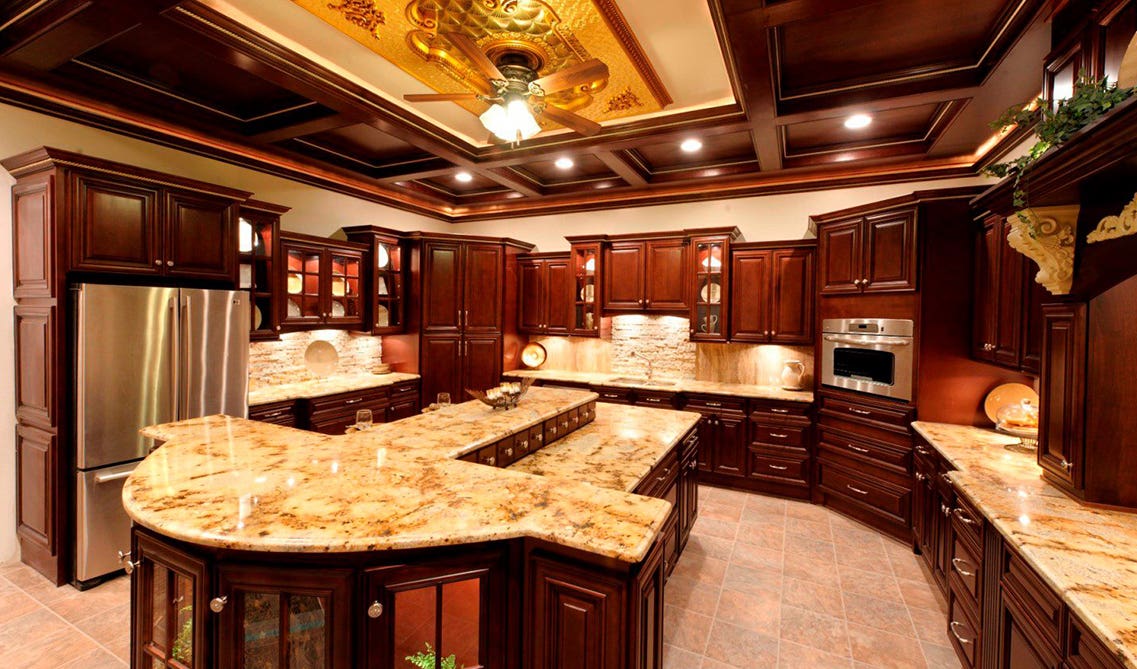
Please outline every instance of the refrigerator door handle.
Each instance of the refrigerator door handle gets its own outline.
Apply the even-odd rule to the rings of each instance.
[[[189,399],[188,388],[183,387],[182,378],[189,378],[189,353],[192,349],[193,344],[191,336],[190,319],[191,297],[183,291],[181,298],[181,311],[179,320],[177,349],[179,358],[179,372],[175,380],[175,387],[178,400],[177,420],[183,420],[189,418]]]
[[[121,480],[129,477],[133,470],[129,471],[125,471],[112,474],[95,475],[94,479],[95,484],[101,484]]]
[[[179,339],[178,297],[174,296],[168,299],[168,322],[170,335],[169,340],[171,348],[169,357],[172,386],[169,394],[170,404],[171,420],[179,420],[179,399],[180,365],[181,349]]]

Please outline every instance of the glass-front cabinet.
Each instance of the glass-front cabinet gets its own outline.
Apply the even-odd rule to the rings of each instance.
[[[367,276],[368,287],[364,289],[368,295],[366,307],[367,316],[365,328],[375,335],[402,333],[404,328],[404,249],[401,243],[402,236],[396,231],[374,226],[357,226],[344,229],[349,240],[367,245],[369,249],[368,271]]]
[[[208,569],[204,562],[170,547],[150,540],[144,536],[137,536],[129,559],[129,569],[133,572],[131,597],[135,638],[133,666],[148,669],[204,669],[211,666],[205,632],[207,607]]]
[[[362,327],[364,312],[364,259],[366,248],[362,245],[282,232],[280,236],[281,277],[278,284],[282,297],[280,324],[283,330],[309,329],[316,326],[341,327]]]
[[[251,326],[250,340],[278,339],[280,332],[278,302],[274,270],[281,215],[287,212],[289,208],[258,201],[248,200],[240,206],[238,230],[239,288],[250,292]]]
[[[574,241],[571,248],[571,269],[575,278],[573,297],[574,302],[572,335],[598,337],[600,333],[601,313],[599,308],[600,294],[601,258],[601,246],[599,241]]]
[[[724,342],[728,340],[729,295],[730,287],[730,244],[739,237],[737,227],[718,234],[692,237],[691,242],[693,266],[694,288],[691,304],[690,327],[690,339],[694,341]]]

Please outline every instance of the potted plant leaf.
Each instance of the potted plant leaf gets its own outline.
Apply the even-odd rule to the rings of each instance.
[[[409,664],[417,669],[464,669],[464,664],[460,667],[457,665],[456,656],[453,654],[443,658],[439,661],[436,657],[436,653],[430,643],[424,643],[425,649],[414,654],[406,656],[405,659]]]

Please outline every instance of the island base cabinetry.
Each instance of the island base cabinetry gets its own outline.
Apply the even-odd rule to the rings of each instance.
[[[149,669],[193,669],[245,667],[288,667],[296,669],[411,669],[420,667],[482,669],[659,669],[662,665],[663,602],[665,578],[665,542],[658,540],[640,563],[630,564],[533,540],[522,539],[466,546],[350,554],[233,552],[175,542],[135,526],[132,553],[133,667]]]

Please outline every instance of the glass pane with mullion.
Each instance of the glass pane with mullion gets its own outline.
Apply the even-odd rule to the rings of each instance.
[[[440,588],[441,606],[440,645],[438,654],[440,661],[445,661],[447,667],[451,666],[449,658],[454,657],[453,666],[471,669],[481,666],[481,608],[482,578],[470,578],[443,584]]]
[[[240,666],[244,669],[279,669],[282,651],[281,644],[281,597],[278,593],[245,592],[240,594],[238,614],[241,618],[240,623],[241,641]]]
[[[322,669],[329,665],[329,636],[326,599],[317,595],[288,595],[289,620],[288,625],[288,669]]]
[[[192,666],[194,654],[194,611],[196,603],[194,599],[194,583],[192,579],[174,571],[173,576],[173,611],[171,618],[176,623],[172,630],[173,634],[170,656],[173,661],[185,666]]]
[[[148,645],[164,658],[168,656],[170,646],[169,641],[169,630],[170,588],[171,574],[167,567],[159,563],[150,562],[150,579],[151,589],[149,606],[150,610],[149,633]]]
[[[426,659],[435,656],[438,640],[436,587],[429,586],[395,592],[394,598],[394,634],[392,648],[393,667],[410,667],[431,666]]]

